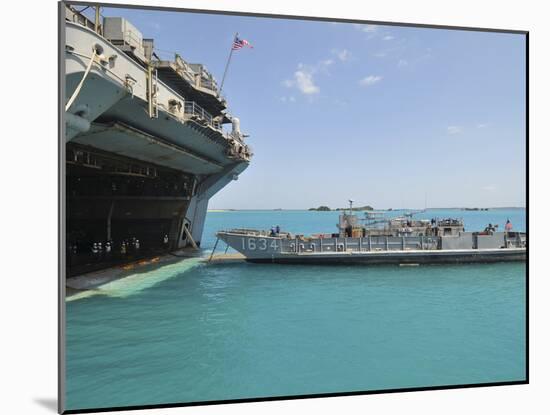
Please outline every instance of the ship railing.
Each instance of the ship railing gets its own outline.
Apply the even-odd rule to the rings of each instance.
[[[213,128],[219,131],[222,131],[222,127],[220,122],[215,120],[214,117],[205,110],[199,105],[193,101],[184,101],[184,115],[190,118],[197,118],[204,121]]]
[[[219,95],[218,91],[218,87],[216,82],[213,77],[208,73],[204,73],[204,71],[202,75],[200,78],[200,86],[204,88],[208,89],[216,93],[216,95]]]
[[[283,238],[281,252],[294,252],[298,253],[305,252],[322,252],[326,253],[331,252],[366,252],[387,251],[438,250],[438,238],[434,237],[410,237],[406,238],[402,237],[384,236],[372,237],[332,237],[314,238],[294,236],[289,238]]]
[[[220,95],[218,86],[216,81],[212,74],[205,69],[201,64],[191,64],[186,61],[177,53],[175,53],[174,60],[178,73],[182,76],[191,84],[196,87],[200,87],[212,91],[220,99],[224,100]]]
[[[242,228],[234,228],[236,229],[231,229],[222,231],[220,232],[230,233],[234,233],[253,236],[268,236],[270,232],[263,230],[252,229]]]
[[[84,15],[72,7],[67,5],[66,10],[66,19],[73,22],[74,23],[76,23],[93,30],[94,28],[94,22]]]
[[[219,91],[217,83],[215,79],[212,74],[208,71],[204,65],[200,64],[188,64],[191,68],[197,75],[197,86],[212,91],[215,95],[219,97]]]
[[[437,226],[463,226],[464,222],[461,218],[452,218],[440,219],[436,218],[435,220]]]

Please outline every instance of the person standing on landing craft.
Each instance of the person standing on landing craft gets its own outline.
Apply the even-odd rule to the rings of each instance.
[[[511,231],[513,227],[512,224],[508,218],[505,225],[505,231],[507,232]]]

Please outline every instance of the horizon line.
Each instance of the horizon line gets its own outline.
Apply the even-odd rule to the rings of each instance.
[[[473,206],[475,207],[465,206],[453,206],[451,207],[438,207],[416,208],[411,207],[391,208],[373,208],[372,210],[416,210],[421,210],[454,209],[526,209],[526,206],[497,206],[481,207]],[[307,211],[313,208],[208,208],[207,211],[239,211],[262,210],[269,211],[292,210],[303,210]],[[340,207],[338,208],[330,208],[332,212],[343,209],[350,209],[346,207]]]

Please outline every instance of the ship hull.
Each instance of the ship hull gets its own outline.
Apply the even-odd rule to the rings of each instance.
[[[526,251],[524,247],[519,249],[477,250],[451,251],[422,251],[418,252],[404,251],[352,253],[322,254],[287,254],[265,258],[247,258],[247,262],[261,263],[298,264],[325,265],[343,265],[347,264],[366,265],[388,265],[392,264],[403,265],[438,264],[485,263],[526,261]]]
[[[234,157],[236,141],[209,119],[191,116],[170,103],[192,104],[197,95],[190,92],[185,98],[156,76],[148,75],[147,69],[99,34],[79,24],[66,21],[65,68],[65,100],[75,97],[65,112],[65,164],[63,173],[66,191],[66,257],[67,275],[71,276],[114,266],[188,247],[200,246],[209,199],[233,180],[249,166],[249,156]]]
[[[500,233],[489,236],[465,234],[470,246],[457,248],[458,242],[466,242],[462,236],[457,236],[452,242],[449,238],[431,237],[393,237],[389,236],[356,238],[347,237],[331,238],[295,238],[270,236],[260,231],[249,230],[219,231],[217,237],[242,254],[248,262],[292,264],[363,264],[368,265],[391,264],[438,264],[483,263],[525,261],[527,256],[525,233],[515,233],[514,237]],[[455,245],[452,249],[444,248]]]

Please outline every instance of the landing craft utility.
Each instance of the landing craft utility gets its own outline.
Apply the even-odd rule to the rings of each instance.
[[[217,232],[217,237],[245,256],[248,262],[258,262],[318,264],[346,264],[350,263],[373,264],[400,264],[405,265],[439,263],[466,263],[512,261],[526,261],[526,232],[511,232],[512,226],[509,221],[503,232],[497,231],[498,227],[490,224],[481,232],[466,232],[462,220],[453,218],[425,220],[414,220],[412,214],[387,220],[381,212],[367,212],[362,224],[350,206],[350,211],[339,215],[338,232],[333,234],[320,234],[309,236],[297,235],[275,228],[268,231],[249,229],[235,229]]]

